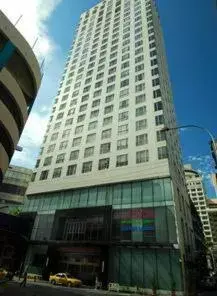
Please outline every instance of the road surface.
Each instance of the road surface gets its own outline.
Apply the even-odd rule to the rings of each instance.
[[[44,282],[27,282],[27,286],[24,288],[20,288],[19,283],[17,282],[9,282],[7,286],[4,290],[3,294],[0,293],[0,296],[70,296],[68,295],[75,296],[108,296],[113,294],[114,295],[125,295],[123,294],[118,294],[114,293],[110,294],[109,292],[104,291],[100,291],[92,289],[82,288],[72,288],[57,286],[53,286],[48,283]],[[199,296],[217,296],[217,291],[212,291],[208,292],[204,292],[197,295]]]
[[[19,283],[17,282],[9,282],[5,288],[4,289],[3,295],[6,296],[70,296],[68,295],[75,296],[81,296],[88,295],[92,296],[99,295],[97,296],[106,295],[106,292],[100,292],[96,291],[93,289],[75,288],[71,288],[58,286],[53,286],[47,283],[42,283],[27,282],[27,286],[24,288],[20,288]]]

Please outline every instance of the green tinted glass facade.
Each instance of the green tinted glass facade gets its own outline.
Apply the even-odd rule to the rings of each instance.
[[[173,281],[175,281],[177,290],[182,290],[181,271],[179,257],[179,252],[173,249],[173,244],[177,244],[177,239],[174,206],[172,192],[172,185],[169,178],[106,185],[72,190],[61,192],[56,192],[37,195],[28,197],[23,207],[23,211],[38,212],[37,219],[34,230],[35,235],[31,237],[37,240],[50,239],[54,220],[55,220],[55,210],[62,210],[84,208],[90,208],[108,206],[112,206],[111,239],[113,246],[109,247],[108,274],[108,281],[117,283],[128,286],[137,286],[143,288],[152,288],[154,280],[159,289],[166,290],[170,290]]]
[[[111,205],[115,208],[119,209],[124,208],[154,207],[172,206],[173,202],[171,185],[171,181],[168,177],[164,179],[160,179],[145,181],[141,181],[118,184],[114,184],[105,186],[101,186],[71,190],[60,192],[47,193],[38,195],[32,195],[26,199],[23,209],[24,212],[41,211],[49,211],[59,209],[64,209],[86,207],[91,207]]]
[[[110,249],[109,260],[109,282],[116,282],[124,286],[136,286],[142,288],[152,289],[154,284],[156,285],[157,289],[162,290],[171,290],[173,284],[175,283],[176,288],[177,292],[182,290],[182,283],[181,268],[179,258],[179,252],[174,250],[153,249],[125,248],[121,247],[119,248],[115,247]]]

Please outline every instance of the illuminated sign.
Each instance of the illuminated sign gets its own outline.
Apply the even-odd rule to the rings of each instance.
[[[113,219],[118,220],[120,225],[120,231],[123,232],[144,232],[144,235],[154,235],[155,227],[155,214],[154,209],[150,208],[138,208],[134,209],[126,209],[118,210],[114,211]]]

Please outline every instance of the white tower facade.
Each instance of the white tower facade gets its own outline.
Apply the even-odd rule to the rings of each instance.
[[[36,241],[29,250],[26,264],[35,270],[36,266],[31,261],[35,254],[39,257],[50,253],[51,243],[46,245],[45,241],[70,241],[72,245],[88,241],[98,247],[98,262],[93,266],[92,275],[97,269],[102,271],[102,281],[114,281],[122,285],[152,288],[154,282],[160,290],[171,290],[171,282],[175,282],[178,292],[187,291],[187,281],[191,279],[185,262],[193,260],[194,240],[188,196],[181,161],[178,137],[175,131],[166,133],[161,130],[166,126],[175,126],[176,122],[159,18],[153,0],[104,0],[81,15],[73,45],[69,53],[44,140],[33,178],[28,190],[28,197],[22,211],[37,212],[31,241]],[[61,270],[67,270],[76,275],[74,258],[78,255],[73,248],[68,256],[63,249],[56,249],[61,258],[58,265]],[[88,262],[88,255],[94,250],[86,248],[84,252],[80,249],[80,257],[86,258],[81,262]],[[92,220],[90,229],[90,218],[97,215],[101,215],[97,223]],[[50,256],[48,269],[54,273]],[[100,247],[104,244],[107,251]],[[38,245],[42,240],[41,249]],[[85,269],[84,263],[81,270]]]

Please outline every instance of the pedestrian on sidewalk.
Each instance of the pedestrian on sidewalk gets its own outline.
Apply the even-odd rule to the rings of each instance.
[[[23,280],[20,284],[20,287],[26,287],[27,277],[27,271],[26,273],[25,271]]]

